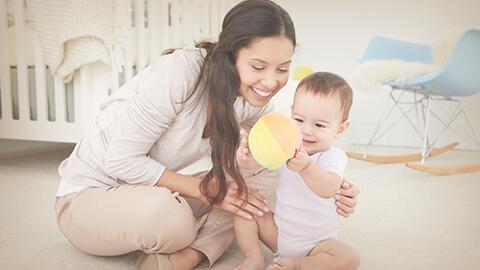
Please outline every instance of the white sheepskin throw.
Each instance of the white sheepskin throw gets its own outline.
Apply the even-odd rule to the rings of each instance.
[[[396,59],[374,60],[368,61],[360,65],[353,73],[351,79],[351,83],[354,89],[362,91],[370,91],[379,89],[383,89],[385,84],[393,82],[397,85],[401,85],[406,81],[414,78],[417,76],[435,72],[445,65],[459,38],[465,32],[466,28],[459,28],[450,30],[430,43],[432,54],[432,65],[416,62],[408,62]],[[480,29],[480,26],[474,26],[467,29]]]
[[[436,71],[440,68],[433,65],[429,65],[418,62],[408,62],[400,60],[372,60],[364,63],[358,67],[352,76],[352,85],[356,90],[369,91],[376,89],[381,85],[386,83],[393,82],[400,85],[406,81],[419,75],[426,74]]]
[[[35,30],[43,49],[45,61],[54,75],[67,82],[73,78],[74,71],[83,65],[97,61],[103,62],[114,72],[120,72],[124,64],[128,50],[128,33],[131,21],[131,11],[130,0],[27,0],[28,11]]]

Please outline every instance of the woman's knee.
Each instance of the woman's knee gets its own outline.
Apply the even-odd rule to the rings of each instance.
[[[150,243],[145,243],[148,249],[144,251],[152,250],[155,252],[171,252],[185,247],[192,243],[195,238],[197,231],[197,222],[190,207],[184,198],[169,192],[163,192],[154,196],[150,197],[145,203],[137,217],[141,235],[143,239]]]

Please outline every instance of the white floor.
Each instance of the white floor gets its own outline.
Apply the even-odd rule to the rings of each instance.
[[[347,169],[347,177],[361,188],[357,212],[349,219],[342,219],[340,238],[358,250],[362,258],[361,269],[480,269],[480,173],[476,173],[448,176],[433,176],[411,170],[401,164],[387,165],[372,164],[360,161],[351,160]],[[59,162],[69,153],[70,149],[62,149],[53,151],[0,159],[0,270],[23,269],[47,269],[51,270],[70,269],[134,269],[134,261],[138,253],[110,258],[93,257],[82,253],[71,246],[56,228],[53,205],[58,178],[56,168]],[[480,162],[480,152],[463,152],[453,151],[436,158],[433,162],[444,164],[452,164]],[[214,269],[230,269],[241,259],[237,247],[232,246],[215,266]]]

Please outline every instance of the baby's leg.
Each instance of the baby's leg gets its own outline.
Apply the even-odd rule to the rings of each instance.
[[[261,252],[259,238],[272,250],[276,250],[277,232],[272,213],[268,212],[261,217],[255,217],[251,220],[247,220],[237,216],[234,217],[234,225],[237,242],[245,257],[245,259],[233,269],[238,270],[263,270],[265,266],[264,258]]]
[[[329,239],[316,244],[318,245],[312,250],[308,256],[304,257],[294,257],[290,258],[284,257],[276,258],[273,262],[267,269],[270,270],[275,270],[279,269],[284,270],[295,270],[299,269],[304,270],[316,269],[329,270],[354,270],[358,269],[360,261],[359,255],[349,246],[337,240]]]

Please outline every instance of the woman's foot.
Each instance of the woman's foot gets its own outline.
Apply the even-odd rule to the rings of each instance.
[[[169,255],[165,254],[142,254],[138,259],[136,264],[136,268],[139,270],[172,270],[174,269],[172,264],[169,259]]]
[[[203,261],[206,257],[203,253],[195,249],[188,247],[174,253],[169,256],[169,258],[173,266],[173,270],[189,270],[194,268]]]
[[[192,269],[201,262],[205,258],[204,254],[192,248],[187,247],[172,254],[142,254],[137,260],[136,266],[138,270],[187,270]]]
[[[270,270],[296,270],[300,269],[300,262],[298,258],[293,257],[289,258],[283,257],[278,257],[273,260],[272,264],[271,264],[265,269]]]
[[[258,254],[256,255],[248,256],[238,265],[233,269],[235,270],[264,270],[265,268],[265,263],[264,258],[262,254]]]

